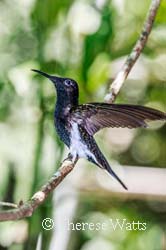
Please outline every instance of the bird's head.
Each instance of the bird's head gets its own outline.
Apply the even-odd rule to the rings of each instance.
[[[55,76],[53,76],[38,70],[32,69],[32,71],[36,72],[52,81],[57,91],[57,96],[59,100],[60,98],[62,102],[63,101],[68,102],[74,105],[77,105],[78,103],[78,98],[79,92],[77,83],[75,80],[68,78],[63,78]]]

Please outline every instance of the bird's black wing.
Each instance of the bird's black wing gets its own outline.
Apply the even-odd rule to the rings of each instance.
[[[161,120],[166,120],[166,114],[158,110],[147,107],[137,105],[123,104],[117,104],[97,103],[91,103],[87,104],[80,105],[73,109],[71,112],[72,119],[76,121],[79,124],[84,126],[89,134],[92,135],[101,129],[107,127],[125,127],[130,128],[145,127],[147,126],[146,121]]]

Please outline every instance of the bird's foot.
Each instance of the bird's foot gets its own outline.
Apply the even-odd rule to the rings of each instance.
[[[67,157],[67,158],[64,159],[63,162],[67,160],[72,161],[73,165],[74,164],[77,162],[78,158],[78,156],[76,156],[74,157],[70,152]]]

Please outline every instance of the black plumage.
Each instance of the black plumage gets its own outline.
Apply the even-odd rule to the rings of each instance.
[[[54,117],[55,125],[57,132],[63,142],[69,147],[73,160],[77,158],[86,158],[86,159],[109,172],[112,176],[116,178],[125,189],[128,189],[125,185],[115,173],[112,169],[104,156],[100,150],[93,137],[93,135],[101,129],[108,127],[125,127],[129,128],[146,127],[148,121],[161,120],[166,120],[166,114],[158,110],[151,108],[138,105],[124,104],[91,103],[79,105],[78,99],[79,97],[79,91],[77,83],[73,80],[68,78],[63,78],[49,75],[45,73],[38,70],[32,70],[46,77],[51,80],[54,84],[56,88],[57,94],[57,100],[56,104]]]

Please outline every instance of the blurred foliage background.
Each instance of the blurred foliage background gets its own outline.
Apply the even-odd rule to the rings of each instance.
[[[0,0],[0,60],[1,64],[0,77],[0,201],[18,202],[22,200],[27,200],[56,170],[67,153],[66,149],[56,135],[53,122],[53,114],[56,97],[54,88],[48,80],[34,74],[30,69],[35,68],[52,74],[71,77],[79,81],[80,93],[80,102],[102,101],[108,87],[108,79],[113,78],[118,71],[137,39],[151,1],[107,0],[8,0]],[[41,223],[44,218],[48,217],[53,218],[57,205],[56,200],[51,197],[39,208],[31,218],[15,222],[0,223],[0,250],[46,249],[91,250],[98,248],[105,250],[142,249],[166,249],[166,207],[163,199],[156,205],[159,209],[154,209],[143,197],[139,200],[130,199],[126,201],[121,198],[108,196],[103,198],[98,193],[78,192],[76,199],[77,203],[72,219],[76,222],[104,221],[110,218],[126,218],[130,221],[140,220],[148,222],[148,227],[146,231],[100,231],[96,232],[80,231],[68,232],[68,238],[64,237],[66,233],[62,227],[56,230],[47,231],[42,229]],[[117,99],[118,103],[130,103],[146,105],[166,111],[166,15],[166,2],[162,1],[150,38],[142,55],[136,64]],[[101,132],[96,138],[108,158],[124,165],[149,166],[166,168],[166,126],[162,123],[156,123],[147,130],[141,129],[136,130],[112,129],[107,129]],[[54,244],[54,239],[59,233],[66,246],[61,248]],[[86,174],[93,173],[93,166],[87,166]],[[63,200],[67,202],[68,196]]]

